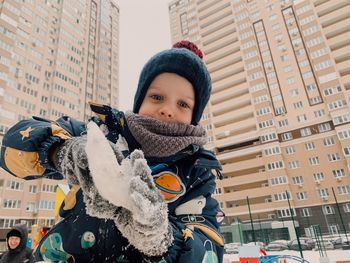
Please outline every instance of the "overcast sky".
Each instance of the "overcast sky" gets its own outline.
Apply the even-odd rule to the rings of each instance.
[[[120,110],[131,110],[135,91],[140,71],[149,58],[159,51],[170,48],[171,44],[170,33],[170,27],[168,9],[168,4],[171,0],[119,0],[118,2],[120,9],[120,76],[120,80],[119,84],[120,88]]]

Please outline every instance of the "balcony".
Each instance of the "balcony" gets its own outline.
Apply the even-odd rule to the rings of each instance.
[[[275,212],[275,210],[280,209],[285,209],[288,205],[284,202],[279,202],[275,203],[269,203],[251,204],[250,207],[252,213],[258,213]],[[248,206],[246,205],[244,206],[238,206],[231,208],[224,208],[225,215],[228,216],[240,216],[247,215],[248,213]]]
[[[256,159],[244,160],[246,161],[237,162],[229,164],[223,165],[223,173],[231,173],[239,170],[252,168],[255,167],[259,167],[264,166],[264,162],[262,158],[254,158]]]
[[[241,144],[241,143],[253,140],[259,139],[259,132],[255,130],[250,132],[246,132],[243,134],[241,134],[220,140],[217,140],[215,144],[216,147],[224,147],[237,144]]]
[[[239,110],[247,106],[251,105],[251,97],[249,93],[245,93],[240,96],[224,101],[215,105],[212,105],[212,109],[211,110],[213,114],[214,118],[214,122],[215,122],[217,118],[215,117],[219,117],[223,114],[227,113],[231,113],[231,116],[235,114],[231,111]],[[254,109],[252,107],[251,112],[254,112]],[[238,112],[234,113],[237,114]]]
[[[259,173],[255,173],[238,176],[233,177],[225,179],[222,180],[218,182],[218,185],[220,185],[220,187],[237,186],[241,185],[245,185],[245,184],[257,182],[264,181],[268,180],[266,172],[257,172]]]

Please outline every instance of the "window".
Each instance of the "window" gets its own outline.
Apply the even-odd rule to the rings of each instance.
[[[280,28],[280,26],[277,22],[276,24],[272,25],[272,30],[276,30]]]
[[[271,147],[264,150],[264,154],[267,156],[272,155],[276,155],[281,153],[280,147],[278,146],[274,146],[276,147]]]
[[[319,118],[325,115],[326,113],[324,109],[319,110],[315,111],[314,112],[314,116],[317,118]]]
[[[44,200],[40,200],[39,202],[38,209],[43,210],[54,210],[55,204],[55,202],[53,201]]]
[[[332,66],[332,62],[329,60],[328,60],[315,64],[315,68],[317,72],[318,71]]]
[[[287,141],[293,139],[292,133],[290,132],[285,132],[287,133],[284,133],[280,136],[282,137],[282,141]]]
[[[350,138],[350,130],[342,130],[344,131],[340,131],[339,130],[338,135],[339,140],[342,140]]]
[[[29,185],[29,193],[37,193],[37,186],[35,185]]]
[[[330,131],[332,129],[330,123],[323,123],[318,125],[318,129],[320,133]]]
[[[314,173],[313,175],[315,182],[319,182],[324,180],[325,177],[323,172],[316,172],[318,173]]]
[[[293,103],[294,110],[295,109],[299,109],[303,107],[303,105],[302,101],[300,101]]]
[[[308,91],[310,92],[316,90],[316,85],[314,84],[308,84],[310,85],[306,85],[307,92]]]
[[[322,102],[322,98],[321,97],[317,95],[318,96],[316,96],[309,98],[309,102],[311,106],[312,105],[318,104]]]
[[[312,216],[312,212],[311,208],[302,208],[301,211],[301,216],[304,217],[310,217]]]
[[[274,123],[272,119],[270,119],[259,123],[259,128],[261,129],[270,127],[274,125]]]
[[[284,127],[288,126],[288,119],[283,119],[285,120],[282,120],[278,122],[279,126],[280,127]]]
[[[312,165],[319,165],[320,161],[319,162],[319,157],[315,156],[317,157],[310,157],[309,160],[309,164]]]
[[[276,77],[276,73],[273,71],[274,72],[270,72],[266,74],[267,78],[270,79],[275,78]]]
[[[297,215],[295,213],[295,209],[293,208],[290,210],[289,208],[284,208],[286,209],[278,209],[277,212],[278,217],[282,218],[287,217],[291,217],[291,210],[293,215],[293,216]]]
[[[328,205],[322,207],[323,212],[325,215],[334,214],[334,210],[332,206]]]
[[[21,207],[21,200],[20,200],[4,199],[3,203],[3,207],[9,209],[20,209]]]
[[[271,179],[271,185],[275,185],[286,184],[288,183],[288,179],[287,176],[277,176],[279,177],[275,177]]]
[[[314,142],[307,142],[309,143],[305,143],[305,149],[308,151],[315,149],[315,145]]]
[[[338,228],[339,230],[339,226],[336,224],[332,224],[334,225],[329,225],[329,231],[331,234],[332,235],[337,235],[339,233]]]
[[[307,192],[297,192],[296,195],[298,200],[304,200],[308,199],[308,195]]]
[[[287,73],[292,71],[293,70],[291,66],[289,66],[291,65],[287,66],[283,68],[284,72],[286,72]]]
[[[304,182],[303,176],[295,176],[293,177],[292,178],[293,184],[298,185],[302,185]]]
[[[265,115],[271,113],[271,107],[266,107],[264,108],[260,108],[260,109],[256,111],[256,115],[259,116]]]
[[[277,140],[277,138],[278,138],[276,133],[272,133],[268,134],[265,134],[260,136],[260,140],[263,144],[265,142]]]
[[[273,20],[277,19],[277,15],[275,14],[274,14],[270,16],[269,19],[269,20]]]
[[[311,71],[310,71],[303,73],[302,76],[304,79],[307,79],[312,77],[313,75]]]
[[[349,147],[344,147],[343,150],[345,156],[349,156],[350,154],[350,147],[348,146]]]
[[[350,194],[350,185],[341,185],[343,186],[338,186],[337,189],[337,191],[339,195],[343,195]]]
[[[286,200],[291,199],[291,193],[289,192],[282,192],[280,193],[274,194],[274,200],[277,201],[282,201]]]
[[[299,95],[299,90],[297,89],[291,89],[289,92],[289,93],[291,97],[295,97]]]
[[[346,213],[350,213],[350,203],[347,203],[343,205],[344,212]]]
[[[309,64],[308,60],[303,60],[299,62],[299,66],[302,68],[303,67],[309,66]]]
[[[30,212],[34,212],[36,210],[36,206],[34,202],[28,202],[26,207],[26,211]]]
[[[284,165],[283,161],[275,161],[277,162],[268,163],[267,166],[268,170],[272,170],[283,169],[284,167]]]
[[[325,89],[324,90],[323,92],[325,96],[328,96],[342,92],[341,86],[337,85],[337,86],[330,87]]]
[[[287,84],[290,85],[295,83],[295,78],[294,77],[290,77],[288,78],[287,79]]]
[[[302,128],[300,131],[301,136],[304,137],[311,135],[311,129],[307,127],[308,128]]]
[[[324,146],[330,146],[335,144],[335,139],[332,137],[328,137],[324,139],[323,138],[323,142]]]
[[[332,110],[341,108],[346,107],[347,103],[345,99],[341,99],[341,100],[334,101],[328,104],[329,111],[330,110]]]
[[[276,115],[281,115],[285,113],[286,111],[284,107],[282,106],[280,107],[278,107],[274,110],[276,111]]]
[[[338,125],[350,122],[350,113],[346,113],[338,116],[334,116],[333,118],[333,121],[334,125]]]
[[[323,198],[328,198],[329,194],[329,192],[327,188],[323,188],[318,190],[319,194],[320,197]]]
[[[333,153],[326,155],[328,156],[328,160],[331,162],[338,161],[340,160],[340,156],[339,153]]]
[[[300,168],[299,160],[298,162],[297,160],[295,161],[288,162],[288,167],[290,170]]]
[[[297,117],[297,121],[300,123],[306,122],[307,119],[305,114],[301,114],[303,115],[298,115]]]
[[[280,55],[281,61],[283,61],[284,62],[289,60],[289,56],[287,55],[282,55],[281,57]]]
[[[291,154],[295,153],[295,151],[296,151],[294,146],[287,146],[285,149],[286,154],[290,155]]]
[[[23,183],[15,181],[7,181],[7,189],[16,190],[24,191],[23,190]]]

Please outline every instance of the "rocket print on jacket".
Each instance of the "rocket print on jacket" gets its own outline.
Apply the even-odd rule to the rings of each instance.
[[[58,233],[53,233],[48,236],[40,247],[40,252],[42,256],[43,259],[49,261],[62,263],[65,262],[74,262],[74,258],[71,255],[64,251],[62,243],[62,238],[60,234]],[[72,258],[72,261],[68,260]]]

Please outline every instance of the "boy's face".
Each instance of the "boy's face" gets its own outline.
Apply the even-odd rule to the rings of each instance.
[[[17,248],[20,243],[21,238],[19,237],[14,236],[10,236],[8,239],[8,243],[10,248],[13,249]]]
[[[193,111],[195,104],[195,95],[193,86],[188,80],[174,73],[163,73],[159,75],[152,81],[139,110],[139,114],[142,115],[152,117],[161,121],[169,123],[176,123],[191,124]]]

